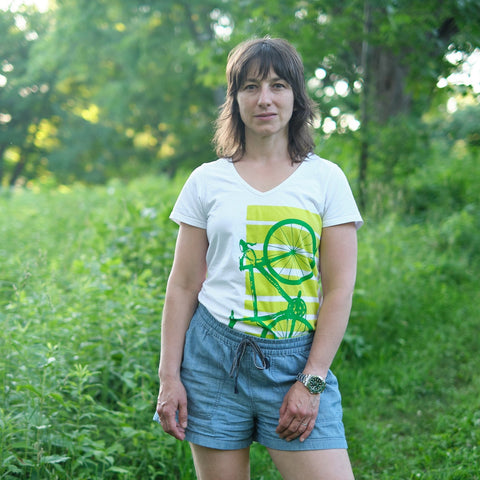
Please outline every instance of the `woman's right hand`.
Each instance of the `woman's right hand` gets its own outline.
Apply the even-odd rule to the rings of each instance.
[[[164,431],[169,434],[180,440],[185,440],[185,430],[187,426],[187,397],[185,388],[180,380],[169,379],[168,381],[161,382],[157,403],[157,412],[160,418],[161,425]]]

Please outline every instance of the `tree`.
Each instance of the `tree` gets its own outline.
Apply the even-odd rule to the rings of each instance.
[[[45,28],[45,17],[30,9],[28,15],[14,14],[10,11],[0,12],[0,29],[3,33],[0,45],[0,172],[0,188],[4,182],[11,186],[15,185],[21,175],[27,175],[35,170],[41,162],[42,155],[48,147],[45,135],[50,127],[46,119],[51,113],[52,106],[48,76],[44,74],[34,78],[28,76],[27,69],[30,62],[33,46]],[[4,181],[8,172],[9,178]]]
[[[51,159],[57,170],[66,165],[65,171],[73,172],[66,159],[74,157],[83,159],[77,164],[99,179],[155,165],[158,170],[173,172],[182,164],[193,165],[213,156],[208,140],[211,136],[211,124],[216,111],[215,89],[198,81],[197,57],[205,56],[205,49],[211,52],[210,43],[213,38],[209,15],[214,7],[206,2],[164,2],[151,4],[145,2],[120,0],[96,2],[65,0],[58,3],[55,13],[55,24],[48,36],[37,45],[38,61],[33,71],[43,68],[47,61],[48,69],[57,73],[54,89],[68,97],[68,102],[61,106],[66,120],[58,131],[62,146]]]
[[[242,2],[242,9],[249,3],[252,7],[253,22],[247,19],[246,24],[235,24],[242,31],[259,24],[269,32],[291,39],[303,54],[312,92],[319,104],[324,130],[331,133],[333,125],[337,132],[348,131],[349,115],[360,121],[358,172],[360,188],[360,203],[364,206],[366,202],[367,171],[372,164],[384,182],[392,178],[399,163],[407,171],[409,159],[417,148],[422,129],[421,116],[429,110],[433,97],[438,91],[437,85],[439,78],[448,76],[457,66],[446,61],[446,53],[457,50],[469,55],[480,42],[480,6],[477,1],[429,0],[351,0],[347,2],[333,2],[322,0],[304,2],[284,2],[275,10],[269,2]]]
[[[38,114],[23,119],[24,133],[36,125],[50,142],[21,144],[18,151],[31,153],[31,164],[52,171],[60,181],[83,180],[100,183],[112,176],[131,176],[137,172],[158,171],[172,173],[183,167],[189,168],[213,158],[211,144],[212,124],[224,96],[226,56],[229,50],[240,41],[252,36],[281,36],[291,41],[303,56],[309,89],[319,106],[319,115],[315,125],[319,142],[326,146],[324,138],[332,145],[339,136],[343,149],[354,149],[362,194],[372,176],[387,182],[414,167],[423,125],[422,117],[438,94],[437,81],[458,67],[446,61],[445,54],[456,50],[469,54],[480,41],[478,2],[474,0],[351,0],[340,2],[321,0],[234,0],[164,0],[157,2],[143,0],[57,0],[55,7],[42,20],[44,26],[36,41],[27,44],[28,53],[23,52],[22,81],[35,86],[47,85],[47,91],[41,95],[30,95],[26,98],[36,104],[24,109]],[[14,122],[5,120],[16,109],[21,110],[24,100],[15,95],[13,74],[7,72],[10,103],[2,118],[11,138]],[[21,13],[30,22],[29,10]],[[0,87],[0,95],[5,95],[7,87]],[[13,50],[2,45],[4,52]]]

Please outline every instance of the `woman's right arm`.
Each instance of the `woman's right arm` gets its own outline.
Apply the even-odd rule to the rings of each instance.
[[[206,275],[206,255],[208,244],[206,230],[181,223],[177,239],[173,265],[168,281],[162,319],[160,363],[159,368],[160,387],[157,405],[157,410],[164,431],[178,439],[183,440],[185,436],[185,430],[187,422],[187,399],[185,389],[180,379],[180,370],[184,347],[186,331],[198,303],[198,295]],[[178,411],[178,423],[176,416]]]

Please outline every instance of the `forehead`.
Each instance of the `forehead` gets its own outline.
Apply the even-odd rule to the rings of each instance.
[[[245,72],[244,80],[252,80],[252,79],[260,81],[273,78],[281,78],[279,74],[275,71],[273,67],[271,67],[267,70],[268,69],[263,69],[258,65],[251,65]]]
[[[282,69],[276,69],[272,61],[262,62],[260,58],[255,58],[250,61],[246,63],[240,71],[238,77],[238,84],[242,85],[245,81],[254,79],[260,81],[270,78],[279,78],[287,80],[284,72],[278,70],[284,70]]]

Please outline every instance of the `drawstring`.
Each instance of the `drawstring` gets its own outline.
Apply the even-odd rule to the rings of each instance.
[[[246,338],[241,341],[237,348],[230,372],[230,377],[234,377],[234,391],[237,395],[238,391],[238,379],[240,363],[247,348],[249,345],[253,349],[255,354],[254,359],[254,363],[256,368],[260,370],[269,369],[269,362],[268,358],[264,355],[262,351],[256,342],[251,338]],[[261,365],[257,365],[256,354],[260,358]]]

